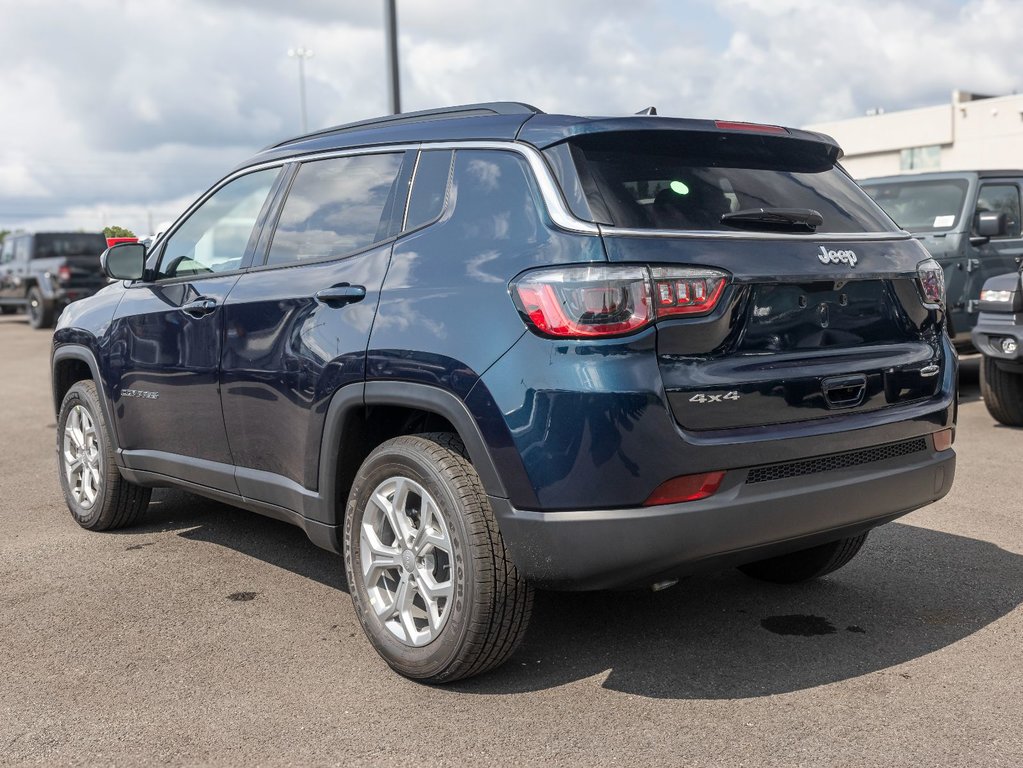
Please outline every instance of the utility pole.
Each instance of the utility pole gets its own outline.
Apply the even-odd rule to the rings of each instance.
[[[401,113],[398,55],[397,24],[396,0],[384,0],[385,10],[385,30],[388,52],[390,96],[390,109],[393,115]]]
[[[306,101],[304,66],[305,59],[313,57],[313,50],[302,47],[288,49],[287,55],[291,58],[297,58],[299,67],[299,82],[300,104],[303,134],[308,132]]]

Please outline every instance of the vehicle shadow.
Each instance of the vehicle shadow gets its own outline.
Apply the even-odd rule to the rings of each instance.
[[[526,642],[507,666],[490,675],[455,685],[458,690],[478,694],[501,694],[550,688],[604,673],[604,688],[655,698],[690,699],[727,699],[765,696],[810,688],[894,667],[957,642],[1009,613],[1023,601],[1023,557],[982,541],[894,522],[873,532],[859,558],[832,576],[803,585],[782,586],[756,582],[734,571],[691,578],[663,593],[539,594]]]
[[[752,581],[734,570],[695,576],[664,592],[537,593],[532,621],[523,645],[506,665],[487,675],[448,686],[448,690],[489,696],[548,689],[600,675],[605,688],[652,698],[723,699],[757,697],[806,689],[898,666],[948,646],[982,629],[1023,603],[1023,558],[992,543],[894,522],[873,532],[855,561],[829,577],[803,585],[781,586]],[[339,557],[314,546],[297,527],[176,491],[157,491],[144,524],[123,535],[175,530],[184,539],[224,546],[347,593]]]
[[[134,536],[162,532],[177,532],[180,537],[226,547],[347,593],[348,587],[339,556],[315,546],[299,527],[181,491],[169,489],[155,489],[148,510],[138,525],[117,533]]]

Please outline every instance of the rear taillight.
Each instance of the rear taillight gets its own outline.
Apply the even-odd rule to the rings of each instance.
[[[595,266],[546,269],[530,272],[511,283],[511,294],[521,314],[540,333],[554,337],[585,338],[622,335],[636,331],[661,318],[701,315],[712,311],[723,293],[728,277],[726,273],[711,269],[620,266]]]
[[[57,273],[58,280],[62,282],[68,282],[71,278],[71,268],[67,265],[63,265],[58,268]]]
[[[726,275],[712,270],[673,270],[669,268],[652,268],[652,275],[656,313],[658,317],[677,315],[699,315],[711,311],[716,304],[726,284]]]
[[[944,271],[940,264],[933,259],[928,259],[918,264],[917,268],[919,285],[925,303],[932,305],[944,305],[945,299],[945,278]]]

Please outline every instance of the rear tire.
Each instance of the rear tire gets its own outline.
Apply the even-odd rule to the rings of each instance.
[[[373,647],[396,672],[410,678],[431,683],[446,683],[482,673],[503,664],[521,642],[531,614],[533,591],[510,559],[479,476],[466,458],[462,440],[448,432],[396,437],[378,446],[361,465],[351,491],[344,519],[344,562],[354,609]]]
[[[1023,374],[1002,370],[995,360],[985,355],[982,360],[980,382],[982,396],[990,415],[999,422],[1008,426],[1019,427],[1023,426]]]
[[[775,583],[792,584],[819,578],[835,571],[844,566],[856,556],[862,547],[868,534],[864,534],[741,566],[738,569],[748,576],[756,579]]]
[[[133,524],[147,507],[151,496],[151,490],[129,482],[121,476],[114,459],[113,443],[95,384],[86,379],[73,385],[64,398],[57,424],[57,444],[59,476],[67,505],[77,523],[85,529],[100,531],[121,528]]]
[[[49,328],[53,326],[54,322],[54,308],[53,304],[45,299],[37,286],[30,289],[27,297],[28,301],[27,310],[30,324],[32,328],[37,329]]]

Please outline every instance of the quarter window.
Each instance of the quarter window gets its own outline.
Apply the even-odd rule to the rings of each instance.
[[[422,151],[416,167],[405,226],[405,230],[412,230],[432,221],[440,215],[444,208],[451,168],[452,152],[447,150]]]
[[[282,265],[305,260],[317,260],[338,257],[370,245],[389,236],[390,217],[384,214],[403,160],[401,152],[336,158],[306,163],[301,166],[288,194],[273,239],[266,264]]]
[[[241,267],[253,229],[280,170],[273,168],[245,175],[225,185],[204,202],[169,238],[164,247],[159,269],[159,278],[170,278],[231,271]]]
[[[1010,184],[983,185],[979,191],[976,213],[987,212],[1004,213],[1006,221],[1006,231],[1004,237],[1019,238],[1021,233],[1020,220],[1020,197],[1018,187]]]

